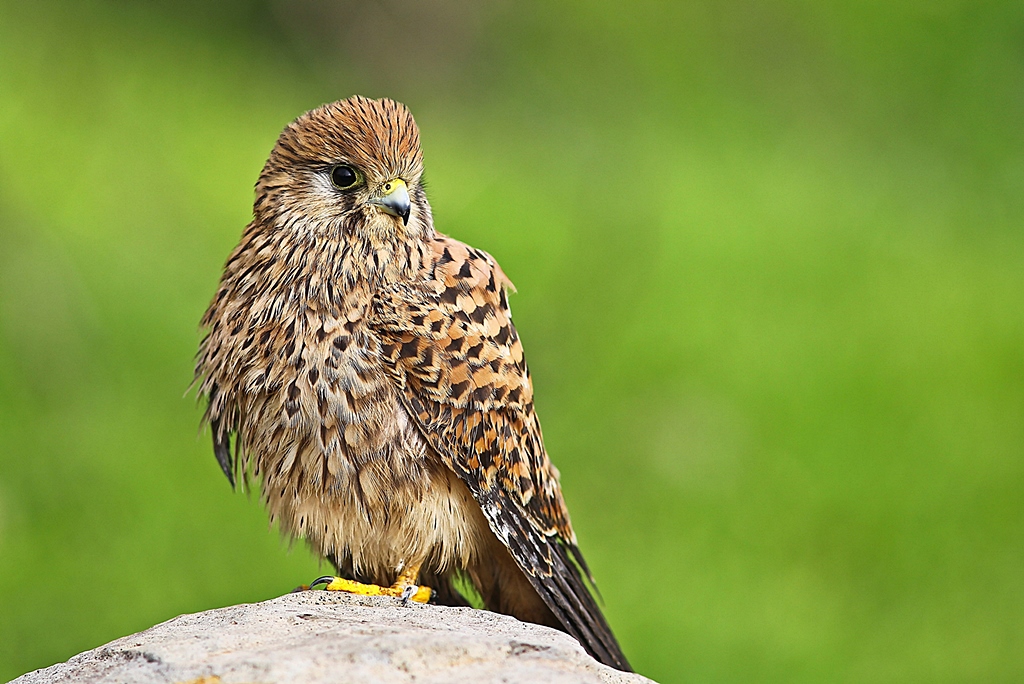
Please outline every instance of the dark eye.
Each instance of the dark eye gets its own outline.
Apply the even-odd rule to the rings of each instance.
[[[359,177],[356,171],[352,167],[345,165],[337,165],[331,171],[331,179],[334,185],[340,189],[347,189],[353,187],[359,181]]]

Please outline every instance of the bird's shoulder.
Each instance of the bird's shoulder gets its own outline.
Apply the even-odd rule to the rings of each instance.
[[[461,407],[485,410],[500,405],[526,405],[533,401],[532,386],[520,339],[512,321],[507,295],[512,284],[496,261],[487,253],[445,236],[438,236],[430,245],[429,260],[420,279],[410,283],[399,283],[379,291],[373,304],[373,322],[384,339],[383,355],[403,371],[425,381],[424,389],[436,399]]]
[[[502,289],[516,291],[514,286],[495,259],[485,251],[470,246],[446,235],[439,234],[430,242],[430,251],[433,258],[430,271],[435,282],[462,292],[474,289],[481,289],[490,294],[498,294]],[[503,307],[507,308],[507,299]]]

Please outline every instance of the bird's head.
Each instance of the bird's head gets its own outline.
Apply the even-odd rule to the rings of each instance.
[[[409,110],[402,104],[389,99],[373,100],[356,96],[311,110],[293,121],[281,134],[261,174],[256,187],[255,218],[261,223],[296,231],[356,233],[360,237],[376,240],[423,236],[430,229],[429,208],[421,185],[422,163],[418,128]]]

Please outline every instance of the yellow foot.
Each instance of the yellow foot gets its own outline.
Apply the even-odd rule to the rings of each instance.
[[[418,575],[419,564],[405,568],[399,576],[394,585],[387,587],[371,584],[366,584],[339,577],[328,576],[319,578],[310,585],[311,588],[321,584],[326,584],[325,589],[329,591],[342,591],[359,595],[370,596],[390,596],[427,604],[433,592],[429,587],[416,585],[415,581]]]
[[[342,591],[359,595],[370,596],[390,596],[427,604],[431,596],[432,590],[428,587],[409,584],[402,585],[398,584],[388,587],[384,587],[373,584],[366,584],[338,577],[325,577],[313,584],[326,583],[325,589],[329,591]]]

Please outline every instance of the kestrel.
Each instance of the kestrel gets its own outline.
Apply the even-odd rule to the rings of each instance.
[[[630,667],[587,585],[592,579],[580,552],[559,484],[559,473],[547,456],[534,406],[532,381],[508,305],[510,282],[491,255],[436,232],[425,191],[418,129],[408,108],[394,101],[353,97],[306,112],[283,130],[256,184],[254,217],[227,261],[217,292],[201,322],[207,333],[198,351],[196,371],[217,458],[233,487],[237,475],[257,481],[270,516],[288,535],[306,539],[314,550],[338,569],[327,588],[374,594],[467,605],[452,583],[457,577],[470,581],[488,609],[566,631],[602,662],[625,671]]]

